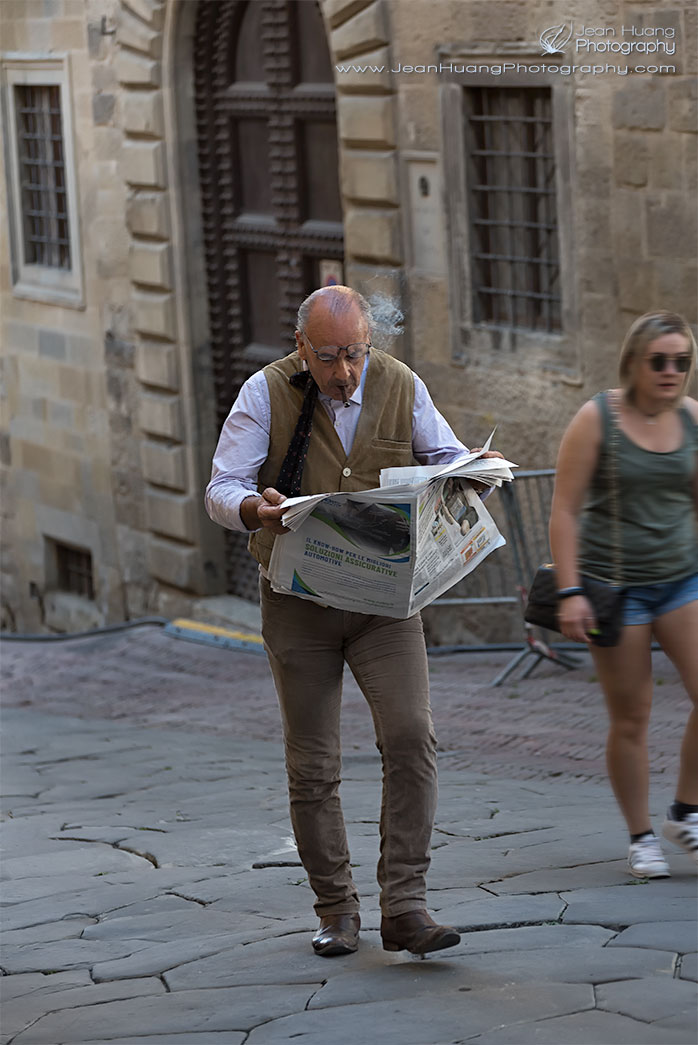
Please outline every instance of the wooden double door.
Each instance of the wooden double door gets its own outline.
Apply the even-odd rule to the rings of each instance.
[[[210,335],[218,421],[221,426],[244,380],[268,362],[292,350],[297,307],[309,292],[329,282],[342,280],[343,234],[339,187],[334,78],[321,11],[315,0],[198,0],[194,55],[199,169],[201,187]],[[239,535],[228,534],[227,573],[229,591],[247,598],[257,598],[256,567]]]

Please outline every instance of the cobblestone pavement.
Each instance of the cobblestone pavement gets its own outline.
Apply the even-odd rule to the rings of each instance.
[[[275,740],[280,737],[279,713],[270,673],[264,656],[206,646],[173,638],[157,627],[145,626],[92,638],[48,643],[3,643],[1,660],[6,706],[36,707],[53,713],[121,719],[148,726],[160,725]],[[512,653],[468,653],[430,656],[433,713],[441,750],[448,753],[450,765],[530,778],[566,776],[597,781],[606,780],[604,753],[606,723],[603,703],[589,654],[580,649],[580,667],[571,672],[549,664],[539,665],[531,678],[492,687],[491,682],[512,657]],[[673,667],[663,654],[655,654],[655,698],[651,728],[651,771],[658,781],[675,778],[680,742],[688,711],[687,698]],[[347,672],[343,710],[343,736],[346,750],[369,749],[373,744],[373,727],[367,706],[351,675]]]
[[[352,683],[346,684],[344,798],[354,874],[362,899],[362,938],[358,954],[329,960],[312,954],[312,896],[290,835],[278,714],[264,657],[186,643],[149,626],[95,638],[56,643],[3,643],[3,803],[1,1045],[328,1045],[379,1041],[388,1045],[609,1045],[695,1045],[697,960],[696,869],[690,857],[667,846],[672,878],[648,882],[627,876],[625,834],[603,770],[603,715],[589,659],[573,672],[539,668],[532,679],[493,688],[490,682],[510,655],[460,655],[431,658],[434,715],[440,738],[440,795],[429,880],[431,909],[441,921],[459,927],[461,945],[421,961],[381,950],[376,881],[380,767],[365,702]],[[662,657],[656,657],[657,698],[653,735],[652,815],[657,827],[672,793],[677,747],[687,708],[675,675]]]

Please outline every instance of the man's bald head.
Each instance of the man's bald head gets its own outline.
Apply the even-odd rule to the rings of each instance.
[[[370,334],[373,324],[371,308],[367,300],[359,293],[351,288],[339,284],[318,289],[309,295],[301,304],[298,310],[297,321],[297,328],[301,331],[305,331],[313,313],[320,314],[325,319],[343,318],[347,313],[357,311],[365,320]]]

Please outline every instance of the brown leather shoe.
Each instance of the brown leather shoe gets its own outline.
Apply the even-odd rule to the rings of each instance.
[[[460,942],[460,934],[451,927],[437,925],[425,910],[415,910],[393,917],[381,917],[381,933],[383,948],[388,951],[408,950],[411,954],[422,954],[447,948],[455,945]]]
[[[342,955],[357,952],[359,940],[360,918],[359,913],[354,914],[339,914],[322,917],[320,921],[320,925],[312,939],[312,946],[317,954],[327,957]]]

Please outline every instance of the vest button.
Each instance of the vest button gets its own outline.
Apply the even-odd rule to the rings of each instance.
[[[351,474],[351,468],[347,467],[344,467],[342,471],[342,475],[345,477],[349,477]]]

